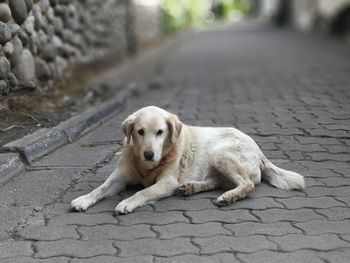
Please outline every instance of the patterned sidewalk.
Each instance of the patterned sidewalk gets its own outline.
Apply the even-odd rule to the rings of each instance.
[[[79,262],[252,262],[287,263],[300,262],[349,262],[350,254],[350,157],[349,153],[350,135],[350,47],[334,40],[252,25],[219,28],[195,34],[185,39],[170,53],[160,57],[153,77],[161,81],[161,86],[131,101],[124,111],[73,144],[66,146],[36,162],[23,173],[1,187],[0,194],[0,262],[74,263]],[[184,123],[206,126],[234,126],[253,137],[261,147],[266,156],[281,167],[299,172],[305,176],[307,188],[303,191],[283,191],[263,183],[246,199],[229,206],[219,208],[211,202],[223,191],[206,192],[189,197],[171,197],[141,208],[128,215],[113,217],[112,212],[119,201],[135,193],[139,189],[131,188],[114,197],[102,201],[84,213],[70,212],[69,207],[70,200],[90,191],[102,182],[112,170],[123,138],[119,123],[130,113],[142,106],[157,104],[177,114]]]

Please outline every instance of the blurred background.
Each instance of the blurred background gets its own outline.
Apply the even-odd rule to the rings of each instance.
[[[105,65],[119,61],[148,46],[155,44],[165,37],[174,33],[192,28],[198,29],[207,27],[217,23],[239,23],[243,21],[252,20],[262,23],[269,23],[276,26],[287,26],[306,32],[314,31],[338,37],[346,41],[350,41],[350,0],[299,0],[295,1],[287,0],[76,0],[72,1],[60,0],[5,0],[0,2],[0,95],[4,96],[17,93],[23,93],[35,91],[42,94],[48,94],[57,92],[57,88],[63,85],[74,73],[74,68],[79,67],[80,73],[83,65],[93,65],[95,73]],[[90,71],[88,75],[94,75]]]
[[[167,39],[187,31],[205,29],[221,24],[235,24],[254,23],[277,27],[289,28],[305,32],[315,32],[347,42],[350,42],[350,0],[183,0],[0,0],[0,119],[1,143],[14,139],[41,127],[50,127],[69,117],[111,97],[125,85],[119,76],[112,80],[113,85],[101,84],[89,84],[107,71],[116,67],[134,56],[163,43]],[[139,73],[147,70],[145,66]]]

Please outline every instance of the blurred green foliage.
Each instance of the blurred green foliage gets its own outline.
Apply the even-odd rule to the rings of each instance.
[[[164,28],[167,33],[173,32],[185,27],[190,26],[197,26],[201,25],[205,23],[206,17],[210,8],[210,2],[205,0],[163,0],[164,22]]]
[[[170,33],[186,27],[197,26],[202,26],[212,22],[216,19],[231,19],[235,16],[243,16],[249,12],[251,0],[163,0],[162,5],[164,16],[164,29],[166,33]]]

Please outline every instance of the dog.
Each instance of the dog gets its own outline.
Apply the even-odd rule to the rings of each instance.
[[[71,202],[71,207],[77,211],[84,211],[103,198],[113,195],[125,189],[127,185],[136,184],[142,184],[145,188],[137,192],[132,196],[120,202],[115,209],[115,215],[128,214],[138,207],[175,194],[188,195],[224,187],[229,189],[217,198],[214,203],[219,206],[229,205],[240,199],[244,198],[255,189],[255,185],[264,179],[274,186],[281,189],[301,189],[305,187],[304,177],[297,173],[279,168],[267,159],[253,139],[237,129],[225,127],[220,128],[188,126],[181,122],[177,116],[155,106],[149,106],[140,109],[126,118],[122,123],[122,129],[125,135],[123,148],[115,169],[104,183],[88,194],[79,197]]]

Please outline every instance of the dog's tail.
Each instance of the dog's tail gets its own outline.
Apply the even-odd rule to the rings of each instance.
[[[301,189],[305,187],[305,183],[304,178],[303,176],[295,172],[285,170],[278,167],[273,164],[265,157],[263,157],[263,160],[261,165],[262,177],[272,185],[278,188],[287,190],[294,189]]]

